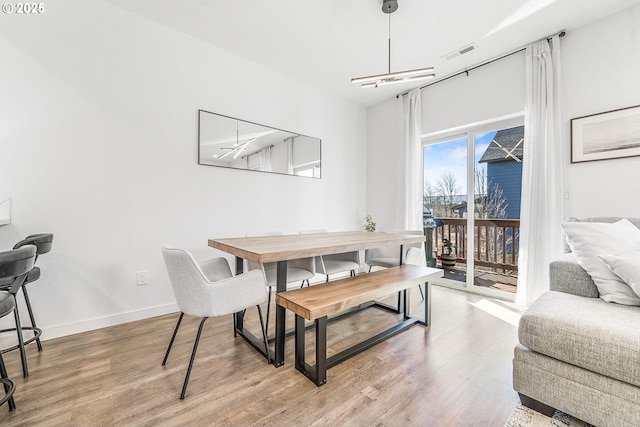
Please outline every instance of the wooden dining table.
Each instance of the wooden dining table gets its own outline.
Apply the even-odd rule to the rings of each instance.
[[[424,235],[398,232],[378,232],[349,231],[322,233],[209,239],[208,246],[236,256],[236,274],[242,274],[245,260],[257,263],[277,262],[276,292],[286,292],[287,276],[287,264],[289,260],[390,246],[399,246],[399,261],[403,263],[404,245],[419,244],[425,241]],[[283,307],[276,305],[275,338],[275,349],[271,358],[274,362],[274,366],[278,367],[284,364],[286,329],[286,313]],[[240,335],[258,351],[264,352],[264,343],[243,327],[243,312],[238,312],[235,317],[235,323],[236,333]]]

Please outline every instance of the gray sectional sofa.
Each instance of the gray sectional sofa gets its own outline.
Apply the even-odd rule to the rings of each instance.
[[[521,318],[518,334],[519,342],[514,351],[513,370],[513,387],[520,395],[523,404],[544,413],[553,413],[553,407],[598,427],[613,426],[640,426],[640,307],[608,303],[599,298],[598,290],[592,279],[580,265],[572,253],[568,253],[550,264],[550,290],[533,303]],[[589,218],[593,222],[614,222],[618,218]],[[629,219],[635,226],[640,228],[640,219]]]

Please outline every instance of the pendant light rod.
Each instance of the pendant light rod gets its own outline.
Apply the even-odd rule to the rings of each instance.
[[[391,13],[388,13],[388,73],[391,74],[391,23]]]
[[[397,0],[383,0],[382,11],[388,15],[388,72],[385,74],[381,74],[354,78],[350,79],[352,83],[361,83],[362,88],[377,87],[384,85],[417,80],[430,79],[435,78],[433,67],[427,67],[419,69],[391,72],[391,13],[397,10],[398,6]]]

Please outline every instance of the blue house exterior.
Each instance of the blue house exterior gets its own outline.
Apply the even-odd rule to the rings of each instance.
[[[502,197],[506,206],[504,219],[520,219],[520,211],[524,131],[524,126],[517,127],[498,131],[478,163],[487,163],[487,190],[489,198],[495,197],[496,185],[502,190]]]
[[[521,190],[522,174],[522,164],[514,161],[505,161],[503,162],[496,162],[488,163],[487,168],[487,177],[489,193],[495,190],[497,184],[503,191],[502,197],[506,200],[506,212],[505,219],[520,219],[520,213]]]

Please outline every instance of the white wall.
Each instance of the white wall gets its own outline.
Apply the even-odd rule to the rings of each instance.
[[[584,163],[570,164],[570,119],[640,104],[640,5],[628,10],[568,33],[562,42],[562,78],[563,130],[565,150],[565,191],[569,192],[569,199],[566,203],[566,215],[579,217],[608,215],[640,217],[640,157],[607,160]]]
[[[525,87],[524,64],[524,52],[521,51],[495,62],[486,65],[469,72],[429,86],[422,90],[422,122],[423,134],[428,134],[439,131],[451,129],[500,117],[522,112],[524,108]]]
[[[12,224],[0,227],[0,250],[8,249],[21,238],[35,232],[54,232],[54,250],[39,260],[44,276],[29,289],[38,320],[48,338],[176,310],[159,249],[165,241],[191,250],[199,260],[223,254],[207,247],[207,239],[276,230],[295,233],[300,229],[355,229],[361,227],[365,213],[365,163],[366,115],[365,110],[242,58],[101,1],[64,0],[49,6],[43,16],[0,15],[0,195],[13,197]],[[197,165],[197,128],[199,108],[323,139],[322,180]],[[149,270],[149,286],[136,287],[135,280],[137,270]]]
[[[403,200],[402,176],[403,154],[403,133],[402,104],[401,100],[395,98],[369,108],[367,112],[367,177],[367,214],[371,215],[377,226],[378,231],[402,230],[404,217],[402,212]]]

